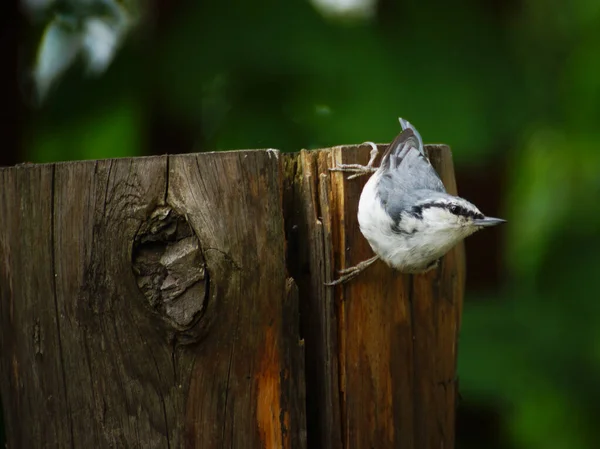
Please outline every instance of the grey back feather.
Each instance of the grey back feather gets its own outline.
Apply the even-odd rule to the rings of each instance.
[[[437,173],[430,163],[424,148],[421,137],[413,126],[405,120],[399,119],[404,130],[399,134],[389,146],[384,154],[378,173],[379,178],[377,193],[383,207],[396,223],[400,221],[400,216],[403,211],[409,212],[413,206],[421,200],[447,196],[445,189]]]

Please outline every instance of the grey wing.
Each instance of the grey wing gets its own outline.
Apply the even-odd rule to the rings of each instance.
[[[415,131],[412,129],[404,129],[388,146],[382,158],[380,166],[380,170],[394,170],[400,167],[404,159],[413,149],[417,149],[419,157],[428,162],[427,154],[425,153],[420,136],[415,135]]]
[[[427,191],[437,197],[436,193],[445,193],[445,189],[437,173],[426,157],[417,148],[411,147],[405,153],[399,164],[393,168],[389,167],[381,171],[377,189],[377,193],[383,208],[393,219],[395,223],[399,223],[402,211],[410,211],[416,202],[421,201],[423,196]]]

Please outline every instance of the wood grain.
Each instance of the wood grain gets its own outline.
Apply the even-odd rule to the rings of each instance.
[[[325,286],[339,270],[371,257],[372,251],[360,232],[356,217],[358,199],[367,177],[349,181],[341,174],[328,171],[336,162],[366,163],[370,147],[349,146],[281,155],[275,151],[246,151],[22,166],[0,169],[0,390],[9,448],[65,447],[358,449],[385,448],[422,449],[453,448],[454,442],[456,353],[465,276],[463,244],[448,252],[437,270],[423,275],[405,276],[378,262],[349,283],[333,288]],[[449,192],[456,192],[450,149],[444,145],[426,147]]]
[[[277,151],[243,151],[227,153],[128,159],[14,167],[0,170],[0,341],[1,394],[9,448],[70,447],[189,448],[305,448],[303,350],[298,336],[296,287],[286,274],[282,195],[282,165]],[[173,294],[152,301],[140,290],[132,264],[135,237],[156,210],[166,206],[185,216],[199,243],[203,256],[190,258],[191,269],[206,270],[206,286],[171,311]],[[171,276],[179,273],[172,246],[182,242],[162,242],[154,249],[167,256]],[[202,278],[190,274],[188,286]],[[195,249],[193,242],[184,241],[187,248]]]
[[[351,266],[372,256],[372,251],[360,232],[356,217],[359,196],[368,177],[348,181],[345,174],[328,172],[335,163],[367,163],[370,147],[344,146],[289,156],[287,178],[292,180],[285,192],[290,199],[286,213],[288,240],[298,242],[290,259],[290,268],[299,285],[301,299],[302,333],[306,340],[307,410],[309,447],[332,449],[345,448],[452,448],[454,444],[456,349],[464,284],[464,251],[462,243],[448,253],[437,270],[426,275],[411,276],[400,274],[379,261],[354,280],[335,288],[324,287],[323,283],[336,277],[335,270]],[[426,146],[433,163],[450,193],[456,192],[451,155],[448,146]],[[380,145],[380,155],[387,146]]]
[[[334,301],[333,290],[325,285],[333,264],[331,219],[329,209],[330,200],[329,175],[327,168],[328,151],[303,151],[297,154],[285,155],[286,182],[284,207],[288,240],[288,267],[293,278],[297,281],[300,298],[300,326],[306,349],[307,426],[309,448],[330,448],[341,449],[343,445],[341,434],[338,359],[337,311]]]

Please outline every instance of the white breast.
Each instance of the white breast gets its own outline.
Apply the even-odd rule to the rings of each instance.
[[[360,198],[358,210],[358,220],[361,231],[375,253],[385,262],[394,268],[407,273],[424,271],[426,267],[442,256],[464,237],[459,229],[445,229],[434,226],[426,226],[424,222],[408,214],[402,216],[401,226],[409,232],[402,233],[393,231],[394,223],[390,216],[385,212],[377,195],[376,190],[379,174],[376,172],[365,185]]]
[[[402,242],[398,241],[397,235],[392,230],[393,221],[389,215],[384,210],[376,193],[376,187],[380,175],[377,171],[368,181],[362,191],[358,208],[358,221],[362,233],[369,243],[375,253],[381,257],[387,264],[392,265],[392,257],[399,245],[403,247]]]

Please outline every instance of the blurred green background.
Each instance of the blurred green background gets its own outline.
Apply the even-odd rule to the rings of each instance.
[[[460,403],[457,448],[572,449],[600,447],[600,295],[600,131],[600,1],[498,0],[487,1],[297,0],[256,2],[236,0],[121,2],[117,6],[136,23],[128,29],[107,70],[90,78],[89,65],[77,58],[40,103],[32,74],[38,49],[57,11],[77,24],[91,16],[105,17],[108,0],[98,0],[99,9],[88,7],[93,1],[50,2],[28,0],[18,16],[18,89],[19,145],[7,162],[40,162],[200,151],[271,147],[287,151],[366,141],[389,142],[399,130],[398,115],[414,123],[427,142],[443,142],[452,145],[460,194],[476,203],[485,213],[509,219],[506,226],[468,238],[468,283],[459,348]],[[30,6],[45,3],[45,9]]]

